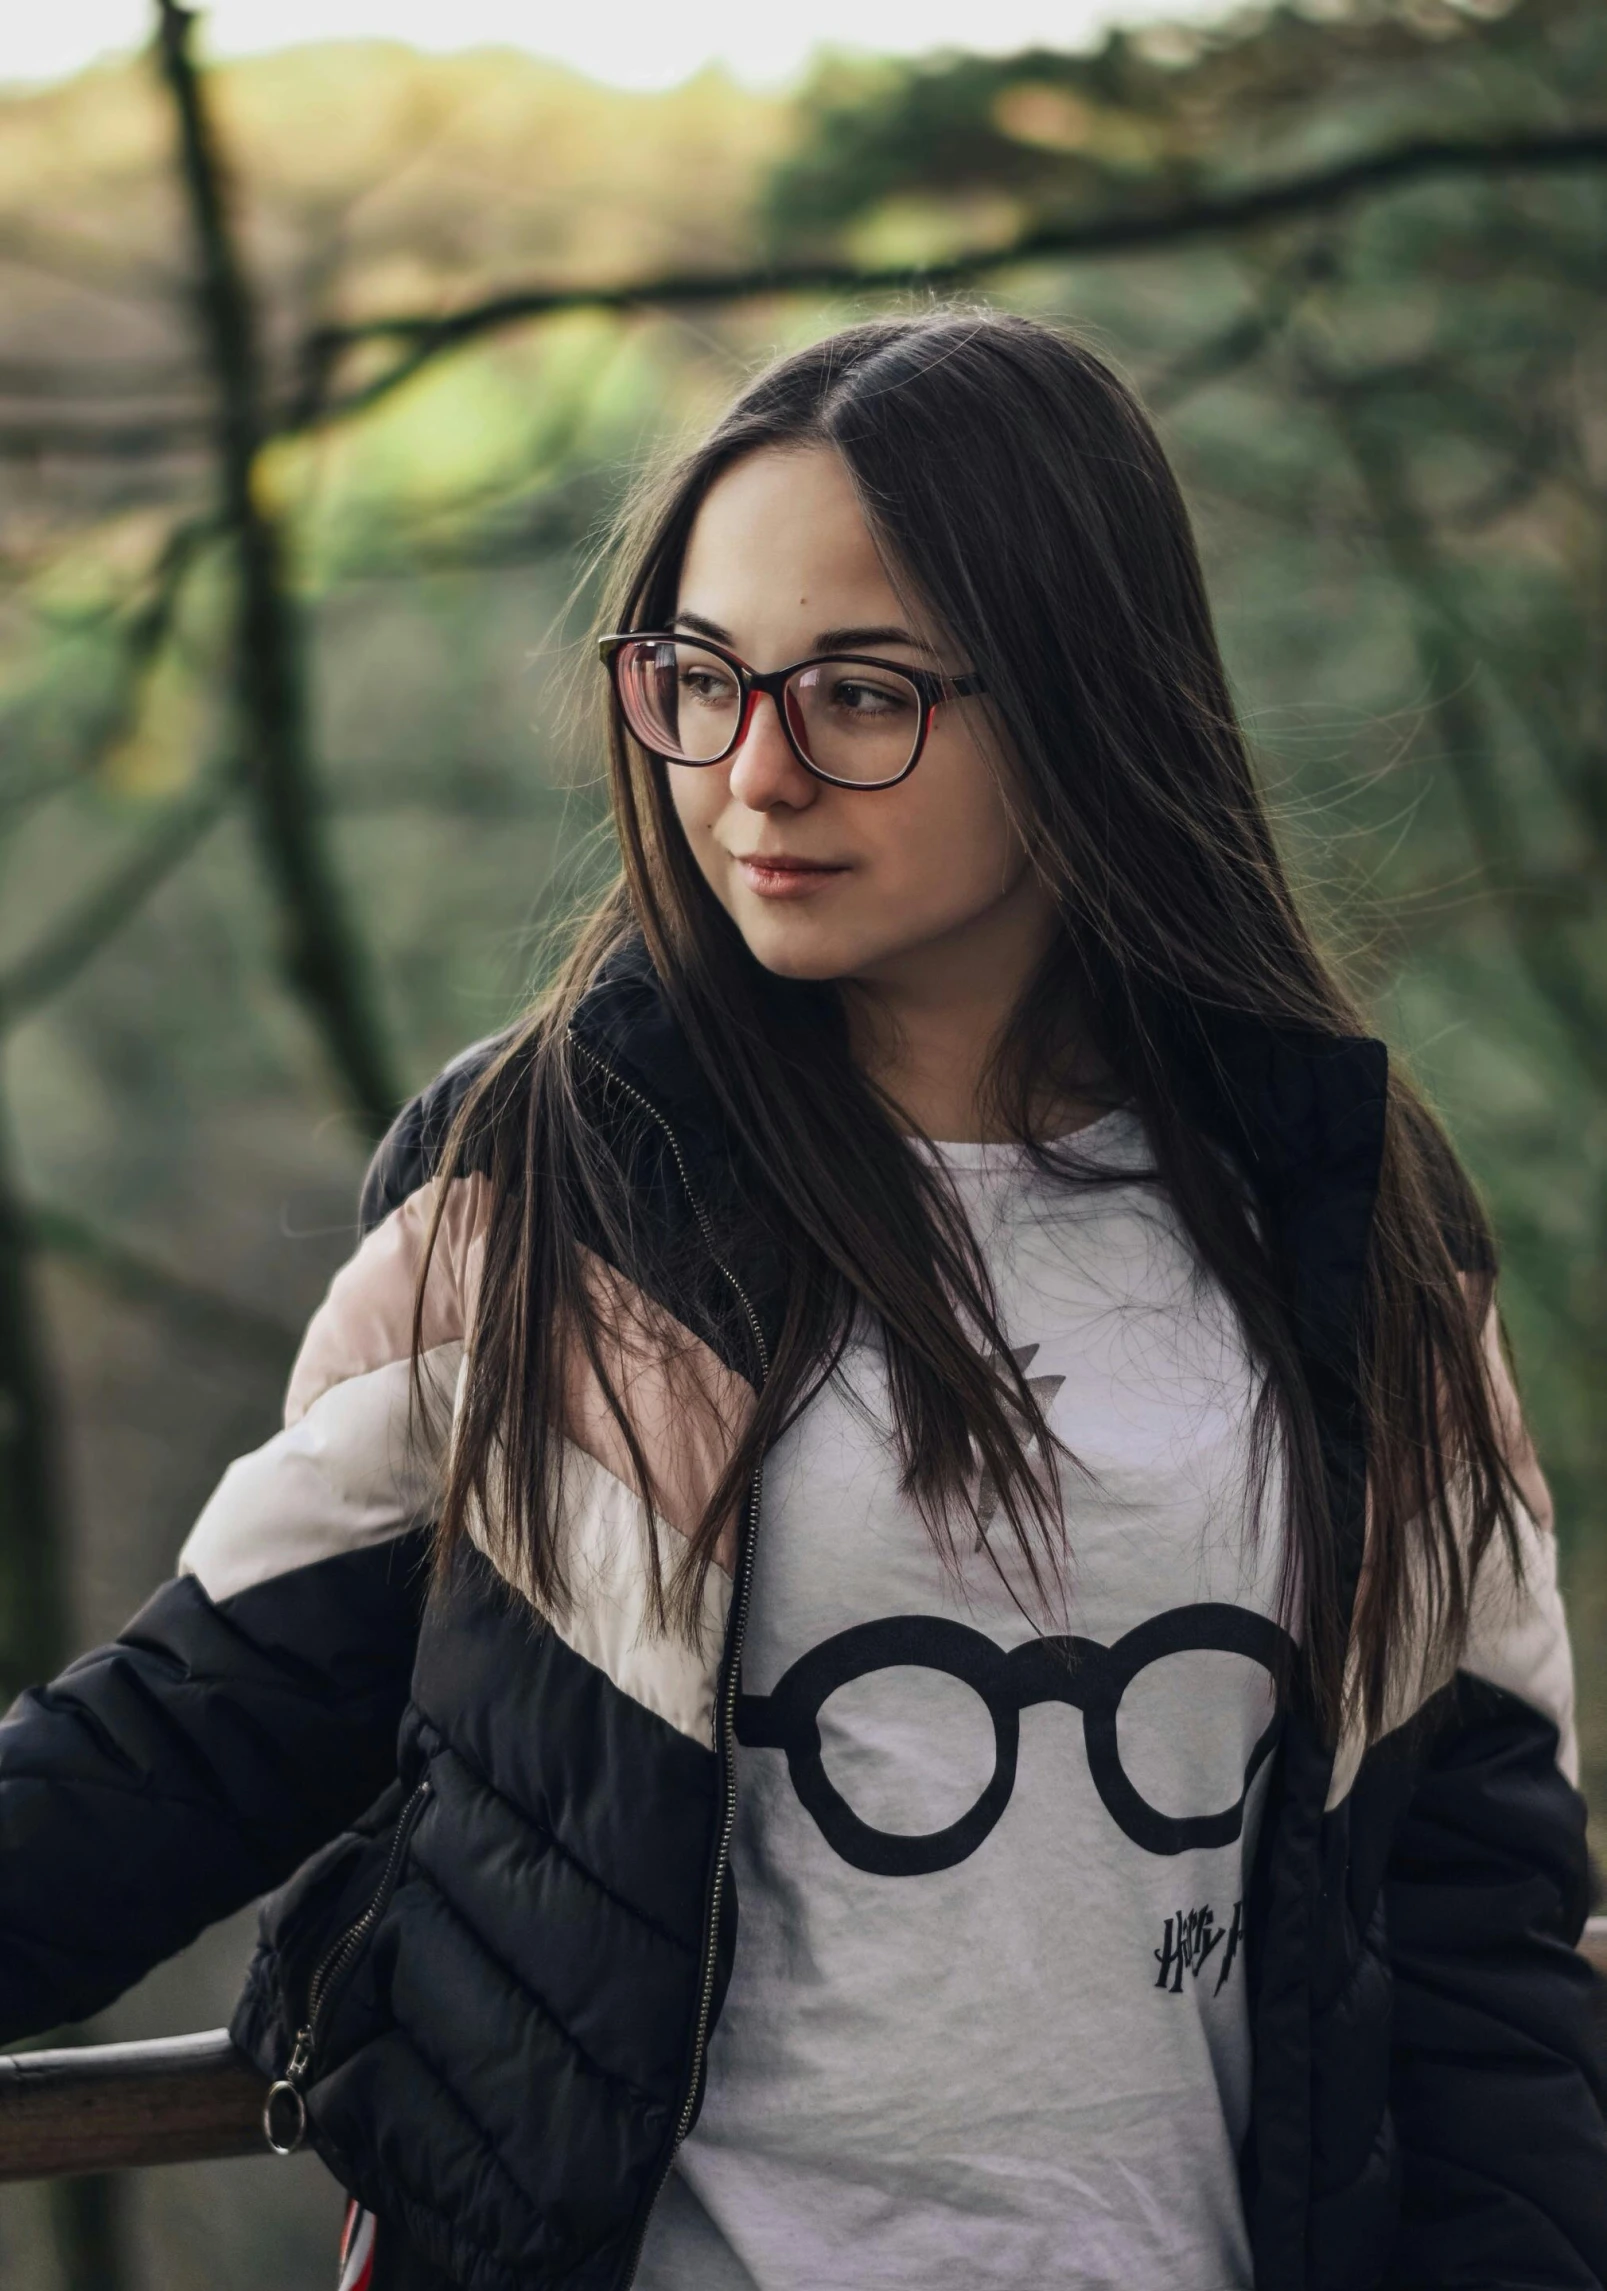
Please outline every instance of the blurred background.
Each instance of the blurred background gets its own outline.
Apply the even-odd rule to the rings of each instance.
[[[0,1700],[118,1628],[162,1575],[225,1463],[271,1431],[299,1327],[349,1246],[364,1155],[399,1097],[521,1004],[559,921],[608,871],[594,737],[574,708],[599,542],[634,470],[707,417],[756,360],[868,311],[961,295],[1072,321],[1136,380],[1157,414],[1197,516],[1230,665],[1294,864],[1362,995],[1434,1093],[1496,1213],[1517,1362],[1557,1502],[1581,1676],[1586,1791],[1607,1808],[1607,13],[1597,0],[1311,0],[1222,12],[876,0],[791,12],[626,5],[559,28],[492,0],[446,9],[222,0],[210,20],[133,0],[69,0],[0,32]],[[339,2194],[313,2160],[0,2190],[0,2279],[9,2291],[280,2291],[332,2281]],[[84,2034],[169,2034],[226,2020],[251,1936],[248,1916],[215,1931]]]

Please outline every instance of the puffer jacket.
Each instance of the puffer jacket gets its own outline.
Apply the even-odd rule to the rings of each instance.
[[[373,1161],[361,1199],[362,1240],[306,1332],[279,1434],[230,1468],[187,1541],[178,1571],[126,1628],[0,1722],[0,2036],[18,2036],[96,2010],[211,1921],[264,1894],[260,1945],[234,2024],[235,2039],[274,2080],[280,2138],[304,2135],[349,2190],[470,2291],[625,2291],[677,2144],[693,2121],[737,1934],[727,1861],[735,1804],[735,1723],[759,1490],[708,1585],[703,1649],[648,1629],[641,1522],[610,1420],[576,1383],[565,1499],[577,1597],[561,1618],[542,1617],[481,1536],[431,1590],[427,1550],[440,1457],[407,1430],[412,1291],[438,1183],[449,1191],[424,1309],[424,1375],[450,1397],[472,1323],[486,1200],[483,1175],[435,1176],[449,1120],[490,1050],[480,1045],[405,1109]],[[1491,1562],[1462,1670],[1402,1677],[1385,1739],[1326,1746],[1295,1703],[1281,1723],[1245,1914],[1255,2076],[1243,2184],[1259,2291],[1607,2285],[1607,2146],[1599,1985],[1574,1949],[1587,1907],[1583,1805],[1573,1785],[1572,1682],[1549,1535],[1530,1518],[1522,1583]],[[783,1303],[773,1270],[738,1257],[740,1159],[639,946],[607,966],[576,1013],[570,1038],[591,1118],[621,1138],[649,1246],[638,1264],[595,1259],[645,1341],[631,1367],[633,1407],[648,1449],[677,1458],[654,1534],[670,1540],[700,1513],[720,1447],[681,1453],[652,1360],[660,1336],[695,1360],[728,1437],[761,1384]],[[1380,1044],[1275,1036],[1221,1025],[1184,1081],[1199,1119],[1239,1161],[1285,1267],[1352,1595],[1362,1552],[1365,1471],[1356,1404],[1358,1290],[1377,1180],[1386,1064]]]

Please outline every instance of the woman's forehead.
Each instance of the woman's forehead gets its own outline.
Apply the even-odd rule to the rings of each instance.
[[[874,630],[879,643],[922,642],[921,615],[912,609],[907,583],[896,582],[839,454],[827,445],[763,447],[722,473],[706,495],[693,522],[678,585],[676,614],[746,653],[750,645],[784,645],[793,657],[814,650],[850,649]]]

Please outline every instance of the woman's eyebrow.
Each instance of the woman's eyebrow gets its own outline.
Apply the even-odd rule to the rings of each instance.
[[[671,627],[683,627],[721,643],[731,645],[733,641],[730,632],[719,624],[697,613],[677,611],[671,620]]]
[[[931,653],[935,648],[900,625],[888,625],[836,627],[819,632],[816,639],[817,649],[822,652],[850,651],[877,644],[895,644]]]
[[[814,650],[819,653],[857,650],[870,645],[895,644],[930,653],[936,649],[899,624],[834,627],[820,631],[816,636]],[[688,630],[729,646],[734,642],[731,632],[718,623],[696,612],[678,611],[672,617],[671,626]]]

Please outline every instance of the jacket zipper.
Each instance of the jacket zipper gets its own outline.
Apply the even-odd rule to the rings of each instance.
[[[748,1494],[746,1534],[741,1538],[727,1646],[725,1693],[719,1721],[725,1792],[706,1914],[706,1939],[690,2077],[671,2146],[644,2213],[643,2221],[621,2278],[622,2291],[627,2291],[635,2276],[651,2217],[673,2165],[675,2154],[690,2128],[707,2048],[718,1945],[719,1913],[737,1809],[735,1713],[743,1641],[747,1625],[762,1486],[762,1467],[756,1468]],[[570,1026],[566,1039],[579,1054],[654,1122],[666,1140],[711,1262],[741,1306],[752,1337],[761,1390],[770,1370],[769,1350],[757,1312],[733,1271],[721,1259],[707,1212],[693,1187],[681,1145],[669,1121],[651,1101],[586,1045]]]
[[[363,1912],[336,1937],[319,1961],[309,1981],[305,2020],[298,2032],[283,2076],[270,2087],[264,2103],[263,2126],[268,2144],[276,2154],[289,2155],[301,2147],[307,2127],[305,2088],[312,2075],[320,2024],[338,1977],[347,1970],[369,1937],[394,1892],[409,1839],[431,1789],[427,1776],[419,1782],[400,1810],[381,1882]]]

